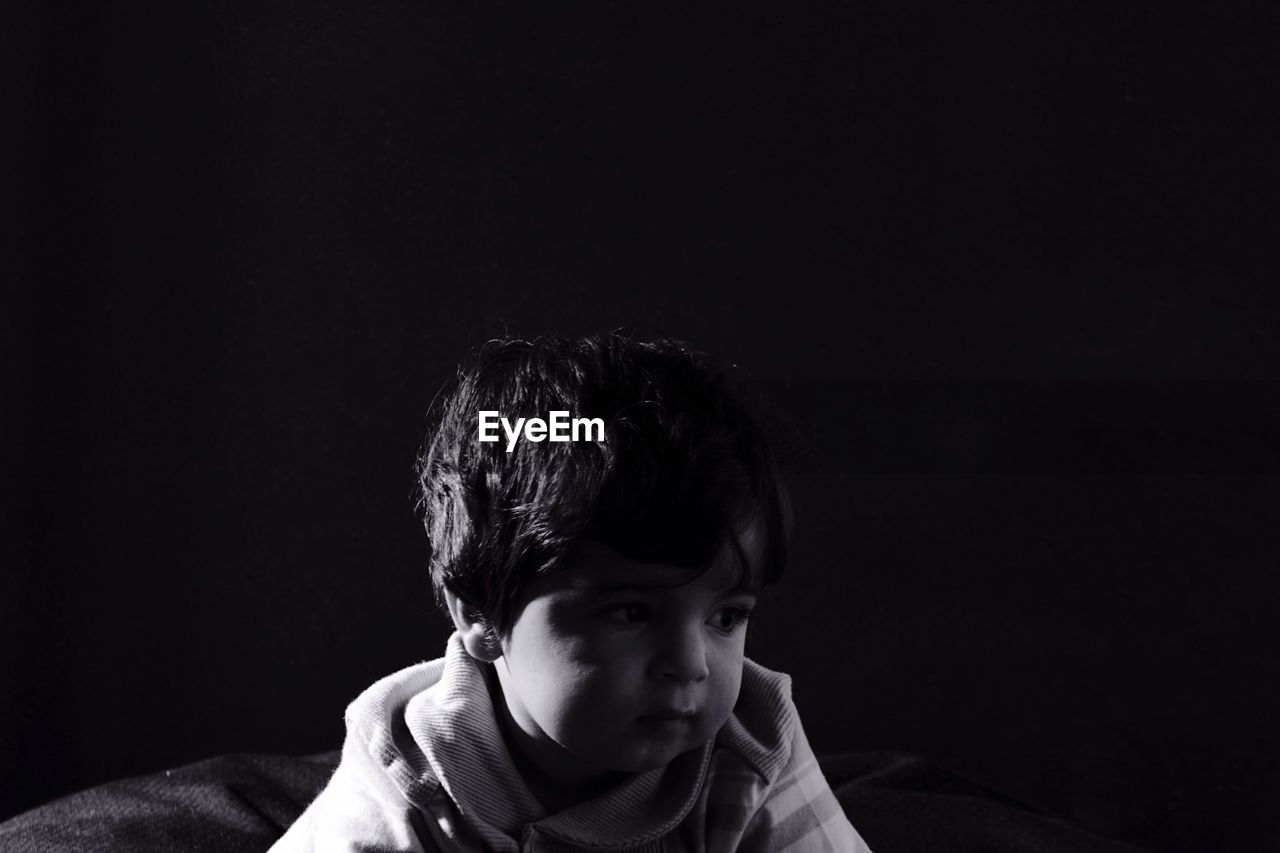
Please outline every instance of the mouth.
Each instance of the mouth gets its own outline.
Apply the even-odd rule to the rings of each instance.
[[[690,722],[695,718],[697,712],[693,710],[666,709],[650,712],[639,717],[640,721],[658,724]]]

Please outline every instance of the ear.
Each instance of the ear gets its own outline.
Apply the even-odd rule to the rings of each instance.
[[[477,610],[446,588],[443,592],[449,614],[462,640],[464,647],[470,656],[482,662],[493,662],[502,656],[502,649],[495,632]]]

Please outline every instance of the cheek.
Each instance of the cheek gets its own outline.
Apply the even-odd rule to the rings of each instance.
[[[523,703],[540,727],[552,736],[579,728],[589,729],[599,724],[602,714],[617,715],[623,710],[618,707],[620,701],[629,699],[628,686],[638,683],[633,672],[623,663],[603,651],[598,645],[581,638],[545,635],[537,642],[528,642],[532,637],[514,637],[509,661]]]
[[[714,714],[720,717],[720,723],[729,716],[735,706],[740,692],[744,660],[743,643],[739,641],[731,646],[718,650],[711,666],[712,690],[714,696],[708,695],[709,712],[714,705]]]

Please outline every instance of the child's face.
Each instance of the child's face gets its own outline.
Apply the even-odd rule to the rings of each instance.
[[[755,595],[736,588],[736,551],[726,544],[710,569],[697,578],[686,568],[632,562],[601,543],[580,542],[568,568],[530,584],[522,598],[515,623],[502,645],[503,655],[495,664],[508,710],[539,770],[553,778],[584,778],[613,771],[636,772],[656,768],[713,738],[736,704],[741,683],[747,615],[755,604]],[[749,534],[740,540],[747,559],[757,559],[755,537]]]

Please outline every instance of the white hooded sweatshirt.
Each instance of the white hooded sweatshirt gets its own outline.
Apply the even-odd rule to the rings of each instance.
[[[529,791],[515,767],[498,727],[481,665],[467,654],[457,633],[449,641],[445,657],[407,668],[373,684],[348,707],[342,761],[326,787],[273,847],[270,853],[347,853],[351,851],[449,851],[514,853],[588,850],[726,853],[730,851],[870,853],[833,795],[808,744],[790,696],[790,678],[746,660],[738,705],[715,739],[660,768],[634,775],[599,797],[549,815]]]

